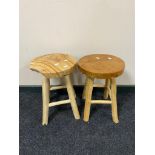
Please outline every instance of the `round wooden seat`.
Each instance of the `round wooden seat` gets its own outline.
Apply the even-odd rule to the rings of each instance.
[[[123,60],[115,56],[106,54],[94,54],[92,55],[88,55],[80,59],[78,63],[78,68],[79,66],[80,71],[88,76],[95,78],[107,78],[116,77],[122,74],[124,70],[125,66],[125,64]]]
[[[71,74],[76,64],[76,60],[71,56],[66,54],[55,53],[53,54],[49,54],[38,57],[32,60],[30,65],[30,69],[38,72],[42,74],[46,77],[48,78],[55,77],[60,77]]]

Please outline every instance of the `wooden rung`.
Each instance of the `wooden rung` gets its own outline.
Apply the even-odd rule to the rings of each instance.
[[[49,103],[49,107],[60,105],[61,105],[65,104],[70,103],[70,99],[66,100],[65,100],[53,102]]]
[[[50,90],[54,90],[63,89],[67,87],[65,86],[50,86]]]
[[[106,87],[102,84],[94,84],[93,87],[103,88]]]
[[[112,102],[113,101],[107,100],[91,100],[91,104],[111,104]]]

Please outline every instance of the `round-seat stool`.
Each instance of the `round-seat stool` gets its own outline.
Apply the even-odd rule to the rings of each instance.
[[[81,72],[86,75],[86,81],[83,93],[83,98],[85,98],[84,118],[84,121],[87,122],[89,121],[90,110],[91,104],[111,104],[112,110],[112,118],[114,123],[118,123],[119,122],[118,118],[117,107],[117,94],[116,82],[115,78],[122,74],[124,70],[125,66],[125,64],[123,60],[115,56],[106,54],[92,54],[94,55],[89,55],[84,57],[80,59],[78,63],[78,67]],[[94,80],[95,78],[100,79],[105,79],[105,83],[104,98],[105,100],[92,100],[92,93],[94,85]],[[111,98],[108,100],[106,99]]]
[[[55,53],[53,54],[49,54],[38,57],[32,60],[30,65],[30,69],[34,71],[36,71],[42,74],[43,75],[42,90],[43,107],[42,118],[42,125],[47,125],[48,123],[48,119],[49,107],[54,107],[52,106],[60,105],[64,104],[71,103],[72,110],[74,115],[75,119],[80,119],[80,117],[77,105],[75,98],[76,97],[74,89],[71,82],[70,76],[73,71],[75,67],[77,62],[76,61],[73,57],[66,54]],[[53,102],[50,103],[50,97],[49,95],[51,90],[64,89],[62,88],[67,88],[68,96],[69,94],[69,98],[70,99],[61,101]],[[63,78],[64,76],[65,81],[65,85],[63,86],[51,86],[50,83],[50,79],[53,78]]]

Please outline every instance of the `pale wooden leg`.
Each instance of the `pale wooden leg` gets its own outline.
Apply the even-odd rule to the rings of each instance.
[[[76,96],[75,89],[73,87],[74,98],[76,98]]]
[[[65,75],[65,80],[68,93],[71,103],[72,110],[74,115],[75,119],[80,119],[80,117],[77,105],[75,98],[75,94],[74,89],[71,82],[70,77],[68,74],[66,77]]]
[[[110,88],[110,79],[106,79],[105,84],[104,97],[106,100],[108,98],[109,94],[109,89],[107,88]]]
[[[92,78],[87,78],[86,87],[86,93],[85,91],[86,95],[85,93],[86,97],[85,105],[84,112],[84,121],[87,122],[89,121],[90,110],[91,104],[91,100],[93,88],[94,79]]]
[[[43,106],[42,121],[42,125],[47,125],[48,123],[48,119],[49,105],[49,99],[50,85],[50,80],[48,78],[44,77],[43,79],[42,86],[42,92]]]
[[[87,90],[87,83],[86,85],[88,78],[86,78],[86,80],[83,92],[82,97],[82,99],[85,99]]]
[[[113,77],[111,80],[111,92],[112,106],[112,118],[114,123],[119,123],[118,117],[117,106],[117,99],[116,94],[117,96],[116,91],[117,91],[116,88],[117,90],[116,85],[116,81]]]

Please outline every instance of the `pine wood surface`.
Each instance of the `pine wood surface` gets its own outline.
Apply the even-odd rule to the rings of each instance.
[[[95,54],[91,55],[88,55],[81,58],[78,63],[78,67],[80,71],[88,76],[96,78],[109,78],[116,77],[120,75],[124,72],[125,64],[123,60],[115,56],[106,54]]]
[[[65,54],[57,53],[53,53],[55,54],[49,54],[38,57],[32,60],[30,64],[30,69],[36,71],[40,73],[46,77],[48,78],[55,77],[60,77],[71,74],[76,65],[76,61],[72,56]]]

